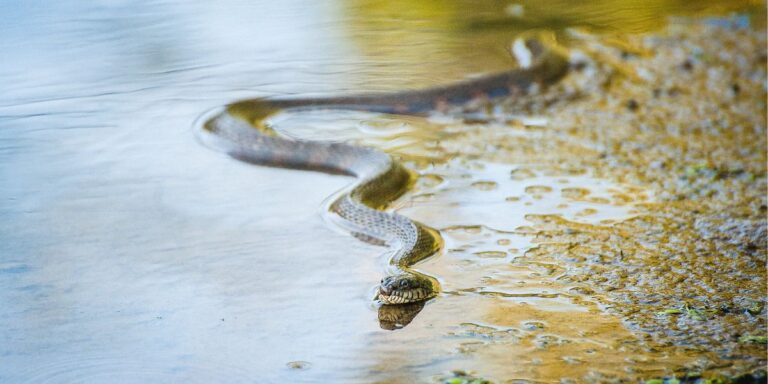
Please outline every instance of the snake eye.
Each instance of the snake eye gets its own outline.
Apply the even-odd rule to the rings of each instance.
[[[408,281],[406,280],[402,280],[399,285],[401,289],[402,288],[406,288],[408,285]]]

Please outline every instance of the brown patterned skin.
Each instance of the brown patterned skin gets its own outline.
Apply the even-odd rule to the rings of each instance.
[[[382,279],[377,296],[378,301],[386,306],[423,302],[437,295],[439,288],[437,279],[413,270],[410,266],[438,252],[442,244],[439,232],[427,226],[395,213],[383,211],[389,203],[402,195],[414,181],[414,175],[388,155],[375,149],[347,144],[289,139],[278,135],[265,124],[266,119],[277,112],[301,109],[339,109],[414,115],[426,114],[447,104],[461,105],[480,95],[490,98],[525,94],[532,85],[554,83],[567,72],[568,64],[566,59],[550,50],[537,40],[529,40],[525,43],[533,58],[530,66],[456,84],[420,90],[383,94],[373,94],[328,98],[286,99],[253,99],[236,102],[217,112],[206,120],[199,131],[205,143],[225,152],[234,158],[254,164],[317,171],[354,176],[358,180],[330,204],[329,212],[339,225],[362,238],[386,244],[395,249],[388,276]],[[396,313],[405,313],[400,324],[409,322],[423,306],[416,305],[411,311],[384,310],[386,319],[382,321],[382,327],[389,329],[397,328]]]

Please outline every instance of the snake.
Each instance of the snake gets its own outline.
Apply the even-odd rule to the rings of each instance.
[[[418,176],[388,154],[375,148],[347,143],[298,139],[280,135],[269,122],[270,117],[283,112],[323,109],[361,111],[374,113],[425,116],[446,106],[461,106],[475,100],[525,95],[537,85],[545,86],[557,81],[566,74],[569,64],[565,56],[538,38],[517,39],[514,48],[523,48],[527,65],[478,78],[430,88],[386,93],[366,93],[347,96],[311,98],[259,98],[237,101],[208,113],[197,131],[201,134],[203,143],[236,159],[257,165],[313,171],[352,176],[356,181],[336,195],[326,210],[340,227],[361,239],[389,246],[393,251],[385,277],[381,280],[374,299],[385,307],[386,327],[393,326],[399,317],[406,317],[408,322],[423,307],[422,303],[440,294],[440,284],[435,277],[414,270],[413,265],[439,252],[443,243],[439,231],[388,209],[389,205],[404,194],[413,184]]]

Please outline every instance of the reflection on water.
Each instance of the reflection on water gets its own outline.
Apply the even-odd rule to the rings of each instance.
[[[410,324],[413,320],[421,311],[424,308],[425,302],[421,301],[400,305],[383,305],[378,308],[378,318],[381,328],[387,330],[393,330],[400,329]]]
[[[421,221],[432,223],[439,228],[468,225],[483,225],[500,230],[513,231],[528,224],[525,219],[527,213],[534,212],[538,214],[558,214],[572,221],[593,224],[606,224],[629,217],[633,211],[633,204],[647,201],[647,193],[635,187],[613,185],[603,180],[583,175],[568,175],[550,176],[541,174],[524,166],[470,162],[462,164],[457,159],[449,163],[423,171],[423,184],[430,184],[439,179],[439,185],[423,185],[419,194],[413,196],[407,208],[403,208],[400,212]]]
[[[425,380],[455,368],[475,370],[491,377],[536,380],[582,376],[587,372],[625,374],[626,353],[635,353],[631,369],[652,371],[686,356],[646,359],[632,336],[614,316],[606,316],[585,285],[557,280],[563,269],[554,259],[536,255],[531,224],[537,216],[557,213],[574,222],[602,225],[633,216],[633,205],[652,199],[651,193],[628,185],[614,185],[586,172],[549,172],[514,161],[463,159],[435,163],[435,152],[459,153],[438,140],[461,135],[462,123],[442,125],[408,118],[329,113],[308,136],[327,129],[401,153],[422,176],[416,189],[397,204],[399,211],[444,230],[447,252],[417,267],[440,277],[446,292],[397,333],[382,330],[368,294],[387,262],[380,249],[329,229],[317,213],[322,201],[351,180],[343,177],[247,166],[195,143],[191,123],[206,110],[236,99],[264,95],[303,95],[376,91],[438,83],[509,65],[503,45],[510,38],[482,7],[466,14],[469,33],[431,12],[466,10],[464,3],[426,2],[395,18],[388,2],[175,2],[107,3],[10,1],[1,3],[0,48],[5,57],[0,62],[0,328],[0,382],[22,383],[113,382],[340,382]],[[516,130],[527,140],[535,140],[536,130]]]
[[[512,1],[430,0],[420,1],[416,4],[376,0],[347,0],[347,13],[353,16],[347,26],[356,47],[379,64],[363,69],[367,85],[382,89],[416,88],[480,73],[503,70],[510,66],[510,58],[506,48],[516,34],[533,30],[553,30],[563,39],[569,39],[564,30],[574,27],[609,33],[630,33],[645,32],[661,28],[668,20],[668,15],[722,15],[731,12],[751,12],[752,16],[745,16],[743,22],[765,25],[765,8],[763,0],[703,1],[692,2],[681,0],[650,0],[628,3],[624,0],[601,0],[580,2],[569,0],[543,1],[531,0]]]

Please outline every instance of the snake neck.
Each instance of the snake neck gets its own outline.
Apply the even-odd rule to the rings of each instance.
[[[399,164],[393,163],[389,169],[371,178],[365,178],[348,193],[343,194],[330,205],[329,211],[341,219],[338,224],[359,235],[378,240],[396,250],[390,262],[392,272],[405,271],[412,265],[436,253],[442,247],[442,239],[437,231],[425,225],[395,213],[380,210],[407,190],[411,182],[410,173],[406,172]]]
[[[296,140],[277,136],[264,122],[265,118],[278,110],[265,103],[259,108],[247,108],[242,104],[235,104],[207,121],[204,129],[212,133],[219,146],[231,156],[250,163],[275,167],[310,170],[356,177],[357,181],[330,204],[329,212],[337,217],[336,223],[347,230],[384,242],[397,250],[391,260],[392,267],[404,270],[410,265],[432,255],[440,248],[441,242],[438,232],[424,225],[392,212],[381,211],[408,190],[414,181],[413,173],[384,153],[374,149],[346,144]]]

